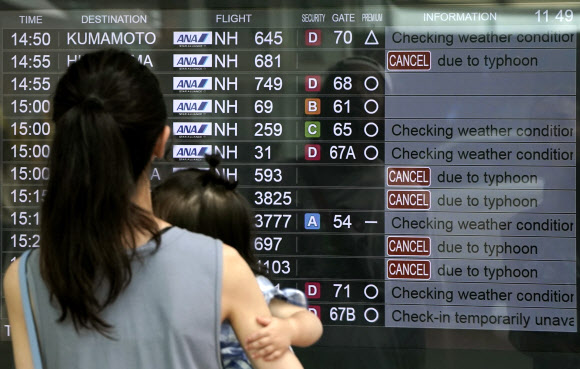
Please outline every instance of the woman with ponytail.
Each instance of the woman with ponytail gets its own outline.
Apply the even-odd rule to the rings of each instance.
[[[148,175],[152,158],[163,156],[169,133],[164,102],[157,78],[127,52],[108,50],[88,54],[70,66],[59,82],[54,93],[53,114],[55,133],[49,165],[50,177],[41,211],[41,247],[11,264],[4,277],[4,287],[17,369],[34,368],[32,347],[38,342],[41,366],[48,369],[157,368],[210,369],[219,367],[219,328],[222,321],[229,320],[240,337],[247,337],[261,328],[255,317],[270,315],[251,270],[235,250],[217,240],[174,227],[153,215]],[[258,359],[253,364],[258,368],[302,368],[295,356],[289,352],[273,363]],[[25,322],[23,302],[29,298],[33,320]],[[23,296],[19,271],[25,271],[25,282],[29,292]]]

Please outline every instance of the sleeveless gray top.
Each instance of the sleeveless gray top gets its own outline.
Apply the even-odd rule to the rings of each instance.
[[[133,280],[112,305],[108,306],[102,313],[103,319],[114,326],[112,333],[114,341],[92,330],[82,329],[77,333],[70,318],[61,323],[56,322],[61,313],[56,302],[50,303],[47,288],[39,273],[39,251],[31,253],[27,265],[27,276],[40,347],[45,369],[106,369],[161,369],[204,369],[221,368],[219,350],[222,262],[222,252],[221,241],[173,227],[162,234],[162,242],[157,252],[151,253],[155,248],[155,243],[151,241],[137,249],[143,261],[132,261]]]

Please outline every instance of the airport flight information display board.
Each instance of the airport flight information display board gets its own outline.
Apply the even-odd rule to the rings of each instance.
[[[151,179],[154,186],[177,169],[206,166],[203,155],[216,152],[222,156],[221,175],[234,179],[255,210],[255,251],[275,283],[305,291],[312,309],[326,326],[321,345],[346,347],[347,337],[358,337],[355,346],[394,346],[398,336],[408,348],[438,347],[447,339],[465,344],[467,334],[475,334],[487,348],[522,337],[559,337],[569,343],[578,341],[578,287],[576,178],[578,7],[537,5],[515,8],[480,7],[432,8],[379,7],[302,9],[1,11],[1,15],[2,199],[1,271],[23,251],[39,246],[39,209],[49,172],[46,166],[52,132],[50,96],[60,75],[85,52],[110,47],[125,48],[158,75],[166,100],[172,132],[165,159],[154,162]],[[10,329],[2,299],[1,339],[10,341]]]

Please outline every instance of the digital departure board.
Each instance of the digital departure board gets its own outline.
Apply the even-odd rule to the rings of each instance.
[[[139,9],[59,9],[19,9],[11,2],[0,2],[2,95],[2,204],[1,271],[25,250],[40,246],[39,211],[49,173],[46,163],[54,127],[50,121],[51,95],[61,74],[85,52],[111,47],[127,49],[158,76],[166,101],[172,133],[165,158],[154,162],[151,178],[153,187],[174,171],[192,167],[207,167],[203,155],[217,152],[223,158],[220,174],[235,181],[255,210],[255,252],[275,283],[305,291],[313,311],[325,326],[324,336],[315,347],[296,351],[307,368],[438,368],[479,367],[478,362],[514,368],[579,367],[578,320],[577,161],[578,51],[579,4],[547,2],[523,5],[435,6],[372,5],[343,2],[267,8],[209,8],[162,9],[150,6]],[[3,299],[0,328],[7,368],[10,364],[9,351],[10,330]]]

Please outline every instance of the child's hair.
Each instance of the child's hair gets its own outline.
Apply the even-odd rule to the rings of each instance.
[[[259,266],[252,251],[253,218],[251,208],[246,199],[236,191],[237,183],[227,180],[219,175],[216,168],[221,160],[218,155],[205,156],[210,166],[209,170],[193,168],[178,171],[174,173],[152,191],[153,208],[156,215],[175,226],[216,238],[236,249],[256,274],[264,272]]]

